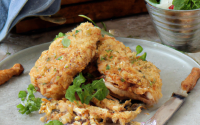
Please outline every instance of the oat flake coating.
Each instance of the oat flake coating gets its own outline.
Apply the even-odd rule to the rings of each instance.
[[[99,40],[101,36],[101,32],[99,28],[95,27],[90,23],[83,23],[80,25],[75,29],[70,32],[66,33],[66,37],[70,40],[71,44],[67,47],[63,46],[62,41],[64,37],[60,38],[56,38],[56,40],[52,42],[50,46],[49,45],[49,50],[44,51],[36,62],[34,67],[31,70],[29,74],[31,79],[31,83],[36,87],[38,87],[41,94],[47,97],[48,98],[53,98],[58,99],[64,96],[65,92],[68,87],[72,82],[75,75],[83,70],[88,64],[94,56],[95,55],[96,45],[97,41]]]
[[[132,52],[130,48],[125,46],[122,42],[117,41],[115,38],[107,36],[103,36],[105,37],[101,38],[99,43],[98,44],[98,69],[100,73],[104,75],[105,82],[106,86],[112,93],[112,95],[118,98],[123,99],[133,99],[142,101],[147,104],[151,105],[157,102],[162,96],[161,89],[162,85],[162,81],[160,78],[160,70],[152,63],[148,61],[138,60],[135,52]]]

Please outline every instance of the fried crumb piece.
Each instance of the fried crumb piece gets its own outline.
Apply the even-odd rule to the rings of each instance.
[[[184,90],[188,92],[192,90],[195,86],[197,82],[197,81],[200,77],[200,69],[196,67],[194,67],[191,72],[187,77],[181,84],[182,91],[183,90]]]
[[[3,70],[0,70],[0,85],[4,84],[5,82],[12,78],[12,76],[19,76],[24,70],[23,66],[21,64],[17,63],[18,64],[15,64],[12,68]]]
[[[79,101],[75,102],[71,102],[64,98],[62,100],[58,100],[44,101],[41,105],[41,109],[40,107],[39,113],[46,113],[46,115],[40,119],[46,119],[46,121],[51,120],[58,120],[62,122],[64,124],[78,124],[76,125],[82,124],[89,125],[94,124],[99,125],[103,125],[107,122],[106,121],[110,120],[114,123],[120,123],[121,125],[125,125],[126,123],[130,123],[141,111],[142,106],[138,107],[135,111],[116,111],[105,108],[102,108],[95,106],[83,104]],[[119,105],[121,104],[116,104]]]

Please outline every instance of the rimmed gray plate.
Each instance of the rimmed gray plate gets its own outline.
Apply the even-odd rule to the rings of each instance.
[[[155,64],[161,71],[161,76],[163,83],[162,91],[163,95],[162,99],[159,100],[158,104],[154,105],[154,107],[144,111],[134,120],[139,122],[146,121],[150,118],[161,105],[169,99],[172,93],[178,89],[181,83],[187,76],[190,72],[193,67],[200,67],[200,65],[191,58],[186,55],[168,47],[157,43],[144,40],[137,39],[123,38],[116,38],[120,41],[124,42],[125,45],[129,47],[134,51],[136,46],[140,45],[144,48],[143,52],[147,52],[147,60]],[[40,115],[36,112],[27,116],[18,113],[18,109],[15,107],[20,103],[20,99],[18,99],[18,92],[21,90],[25,90],[30,82],[29,71],[34,65],[36,61],[39,57],[42,51],[47,50],[50,43],[46,43],[44,44],[38,45],[21,51],[7,58],[0,62],[0,70],[5,69],[12,67],[16,63],[21,63],[25,69],[23,74],[18,77],[14,77],[4,84],[0,86],[0,124],[9,125],[41,125],[45,124],[41,122],[40,123],[39,118],[45,114],[40,114]],[[196,86],[191,92],[183,105],[169,121],[167,124],[170,125],[174,125],[199,124],[200,110],[199,106],[200,104],[200,85],[199,81]]]

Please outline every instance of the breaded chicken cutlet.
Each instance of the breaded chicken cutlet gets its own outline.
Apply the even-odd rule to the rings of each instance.
[[[66,33],[65,36],[61,37],[62,38],[57,38],[53,41],[49,47],[49,50],[44,51],[36,62],[34,67],[31,70],[29,74],[30,74],[31,82],[34,86],[38,88],[42,95],[46,96],[48,98],[53,98],[58,99],[64,97],[66,90],[68,87],[73,81],[73,77],[84,69],[95,55],[96,45],[97,41],[100,39],[101,35],[101,31],[98,27],[94,27],[92,24],[87,22],[88,23],[83,23],[81,24],[71,32]]]
[[[103,36],[105,37],[101,38],[99,43],[98,44],[98,56],[99,58],[97,62],[98,66],[98,69],[101,74],[103,74],[106,86],[111,92],[112,95],[120,99],[130,99],[139,100],[147,104],[151,105],[157,102],[162,96],[161,90],[162,84],[162,82],[160,78],[160,70],[154,65],[150,62],[148,61],[144,61],[136,57],[136,53],[131,51],[129,47],[126,47],[123,43],[118,41],[114,38],[109,36]]]

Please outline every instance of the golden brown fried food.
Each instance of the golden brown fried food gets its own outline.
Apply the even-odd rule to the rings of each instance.
[[[200,69],[196,67],[194,67],[191,72],[183,82],[182,80],[181,86],[182,90],[185,90],[186,92],[190,92],[195,86],[197,82],[197,81],[200,77]]]
[[[23,66],[21,64],[17,63],[18,64],[15,64],[12,68],[3,70],[0,70],[0,85],[3,84],[11,78],[13,77],[11,76],[17,76],[21,74],[24,70]]]
[[[107,95],[107,97],[101,101],[97,100],[99,99],[94,98],[90,101],[93,103],[97,106],[101,108],[105,108],[115,112],[130,111],[132,111],[141,106],[145,106],[144,105],[138,104],[134,103],[136,104],[132,104],[131,101],[132,100],[126,100],[123,104],[122,102],[120,103],[118,99],[111,97],[113,96]]]
[[[43,52],[39,58],[36,62],[34,67],[32,68],[30,72],[31,82],[35,87],[38,87],[41,94],[47,97],[48,98],[54,98],[58,99],[64,96],[65,92],[68,87],[72,82],[75,75],[83,70],[88,64],[94,56],[95,55],[96,45],[97,41],[100,39],[101,35],[101,31],[99,28],[95,27],[90,23],[82,23],[82,24],[72,31],[73,32],[66,33],[66,35],[68,44],[70,40],[70,44],[68,47],[64,46],[62,42],[63,38],[58,38],[49,46],[49,50]]]
[[[143,107],[139,107],[134,111],[119,111],[121,112],[111,110],[106,108],[102,108],[94,106],[83,104],[82,105],[80,101],[74,103],[64,99],[57,101],[58,100],[53,100],[49,101],[45,99],[42,99],[43,103],[42,102],[41,107],[39,113],[46,113],[46,115],[39,120],[43,121],[53,120],[59,120],[64,124],[71,124],[75,125],[76,124],[81,125],[79,124],[90,125],[101,125],[105,124],[107,120],[112,120],[113,123],[118,123],[118,121],[121,125],[125,125],[127,123],[131,122],[141,111],[141,108]],[[115,105],[119,105],[121,104],[117,104]]]
[[[100,43],[98,43],[98,69],[100,73],[104,75],[105,83],[107,87],[111,92],[112,95],[118,98],[123,99],[130,99],[139,100],[150,105],[151,105],[157,102],[162,96],[161,90],[162,84],[162,82],[160,78],[160,70],[154,65],[150,62],[137,59],[136,54],[136,53],[131,51],[129,47],[126,47],[123,43],[118,41],[114,38],[112,37],[106,36],[100,39]]]

